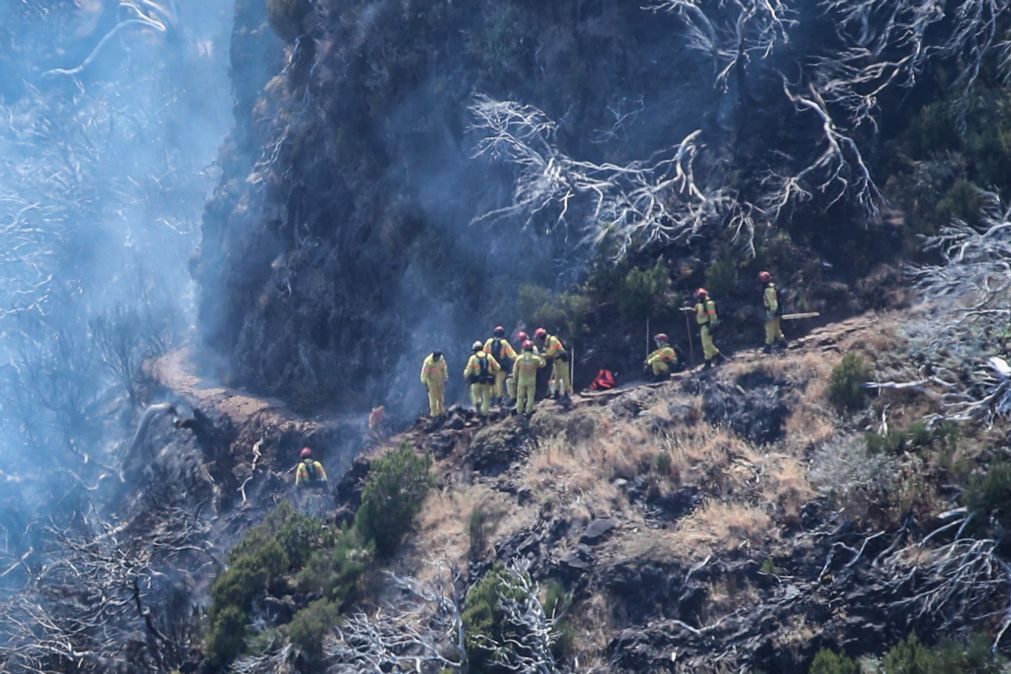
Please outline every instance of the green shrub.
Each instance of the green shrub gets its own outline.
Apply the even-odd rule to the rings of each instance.
[[[984,475],[975,477],[971,481],[963,496],[964,504],[982,521],[987,521],[991,515],[996,516],[997,520],[1006,528],[1011,527],[1011,462],[999,460],[991,464]]]
[[[310,0],[267,0],[267,10],[268,20],[271,26],[278,35],[287,42],[291,42],[303,32],[303,22],[310,10]]]
[[[866,392],[863,385],[871,379],[871,369],[862,356],[855,353],[847,353],[831,373],[828,393],[829,399],[838,407],[851,410],[859,409],[863,406],[866,398]]]
[[[718,302],[720,297],[726,297],[734,294],[738,281],[738,270],[735,263],[732,259],[722,259],[715,262],[706,270],[705,279],[706,287],[712,297]]]
[[[872,455],[883,454],[899,454],[910,443],[910,436],[904,431],[892,427],[884,434],[872,432],[865,433],[868,453]]]
[[[634,268],[628,272],[622,283],[621,290],[617,297],[619,310],[624,317],[632,319],[643,319],[656,313],[663,303],[671,285],[668,270],[662,260],[657,260],[652,268]]]
[[[232,565],[218,577],[211,589],[211,606],[209,610],[209,628],[207,638],[207,654],[215,664],[222,665],[229,663],[243,651],[247,628],[248,616],[253,601],[265,591],[270,581],[288,568],[288,560],[286,554],[275,538],[267,538],[254,548],[247,547],[240,556],[231,556]],[[263,529],[254,531],[253,538],[260,539]]]
[[[558,660],[565,658],[573,649],[575,634],[567,615],[567,611],[571,600],[571,594],[567,592],[562,584],[557,582],[551,582],[548,586],[542,606],[546,616],[555,620],[554,626],[557,638],[552,649],[554,657]]]
[[[860,668],[857,662],[847,656],[839,654],[827,649],[822,649],[817,653],[809,670],[809,674],[860,674]]]
[[[551,332],[561,330],[563,338],[576,335],[584,331],[587,320],[594,306],[593,299],[584,294],[571,292],[557,293],[543,287],[531,284],[521,284],[518,293],[518,306],[521,315],[530,317],[534,324],[545,327]]]
[[[311,660],[318,660],[322,654],[322,641],[325,634],[335,626],[340,614],[339,606],[333,601],[326,599],[321,599],[313,602],[296,614],[289,625],[288,630],[291,641],[297,647]]]
[[[404,444],[399,448],[376,460],[372,465],[366,485],[363,491],[361,505],[355,519],[355,528],[365,540],[374,541],[378,554],[387,555],[393,551],[403,536],[409,529],[434,481],[430,474],[431,458],[417,455],[410,446]]]
[[[465,634],[465,648],[470,666],[470,671],[476,674],[496,674],[507,671],[495,664],[495,652],[488,643],[500,644],[516,636],[505,619],[502,608],[503,600],[511,595],[515,599],[520,599],[519,593],[511,589],[507,581],[508,572],[501,563],[497,564],[479,581],[468,592],[462,617]]]
[[[229,605],[217,610],[212,619],[210,628],[208,632],[205,645],[206,653],[213,664],[217,666],[223,666],[230,662],[243,652],[248,629],[249,617],[248,610],[244,610],[237,605]]]
[[[653,462],[653,469],[656,474],[660,476],[670,476],[672,469],[672,456],[666,451],[660,451],[655,456]]]
[[[374,559],[375,547],[371,541],[365,542],[355,529],[350,529],[339,536],[334,546],[315,551],[309,558],[305,566],[296,577],[296,586],[304,593],[317,593],[334,602],[339,606],[357,594],[362,577],[371,565]]]
[[[948,641],[932,649],[924,645],[914,632],[905,640],[897,644],[884,655],[881,662],[880,674],[1002,674],[1008,662],[1003,658],[992,653],[987,638],[981,635],[976,635],[965,644],[953,641]]]
[[[763,562],[760,568],[761,573],[769,575],[783,575],[783,571],[776,563],[772,556],[768,556]]]
[[[472,558],[478,558],[484,552],[487,542],[487,522],[488,518],[487,513],[483,508],[477,506],[471,512],[468,523],[469,545],[469,553]]]
[[[299,567],[309,555],[314,541],[320,537],[323,525],[312,518],[299,513],[285,501],[279,506],[259,525],[248,532],[229,554],[229,567],[219,575],[212,586],[206,647],[209,658],[218,666],[224,666],[244,651],[248,631],[249,613],[253,602],[283,575]]]

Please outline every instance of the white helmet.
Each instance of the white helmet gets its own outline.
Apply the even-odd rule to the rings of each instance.
[[[472,346],[473,351],[478,351],[483,350],[483,343],[480,341],[475,341]]]

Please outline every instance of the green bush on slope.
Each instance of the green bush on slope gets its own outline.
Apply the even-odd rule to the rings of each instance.
[[[863,386],[871,377],[871,369],[862,356],[854,353],[848,353],[834,369],[831,374],[828,392],[829,399],[838,407],[850,410],[858,409],[863,406],[866,398],[866,392]]]
[[[407,444],[373,462],[354,527],[346,530],[327,529],[319,520],[299,513],[285,501],[258,526],[249,531],[229,555],[229,568],[219,576],[212,587],[205,650],[214,666],[223,668],[248,649],[253,604],[272,588],[296,586],[301,592],[320,597],[297,612],[287,629],[292,642],[311,660],[320,657],[322,636],[336,623],[344,603],[357,597],[363,578],[372,566],[377,549],[390,553],[412,524],[432,483],[429,471],[431,459],[420,457]]]
[[[362,502],[355,519],[355,528],[365,541],[374,541],[377,553],[385,555],[393,551],[420,511],[424,499],[434,483],[429,471],[431,464],[430,457],[420,457],[408,445],[404,444],[373,463],[362,497]]]

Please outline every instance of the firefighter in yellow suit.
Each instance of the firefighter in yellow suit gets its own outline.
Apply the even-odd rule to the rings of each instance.
[[[514,371],[516,391],[516,412],[529,416],[533,414],[535,404],[536,382],[537,369],[543,368],[546,364],[545,360],[534,353],[535,344],[528,340],[522,344],[523,353],[519,355],[514,364]]]
[[[493,393],[493,402],[501,404],[506,394],[506,380],[512,369],[512,365],[518,356],[505,336],[506,330],[501,325],[494,328],[493,336],[484,343],[484,352],[492,356],[500,364],[500,369],[496,374]]]
[[[715,331],[719,323],[715,302],[709,296],[708,291],[704,288],[698,288],[695,293],[696,303],[695,310],[697,323],[700,327],[700,337],[703,349],[706,369],[712,367],[714,360],[722,355],[712,339],[712,335]]]
[[[311,449],[306,447],[301,450],[300,455],[301,460],[296,469],[295,483],[296,487],[324,487],[327,482],[327,476],[324,467],[320,462],[313,459]]]
[[[553,335],[549,335],[545,328],[538,328],[535,332],[535,339],[540,348],[540,353],[547,363],[552,363],[552,374],[554,382],[554,397],[560,397],[564,401],[568,402],[573,389],[571,381],[570,356],[561,340]]]
[[[762,270],[759,274],[759,282],[764,286],[763,297],[763,304],[765,311],[764,331],[765,335],[765,353],[771,352],[773,346],[785,344],[786,339],[781,329],[781,310],[777,290],[770,272]]]
[[[657,349],[648,356],[645,362],[646,366],[651,369],[654,379],[659,380],[668,378],[672,370],[677,368],[679,362],[676,350],[669,343],[669,337],[664,333],[658,333],[654,338]]]
[[[464,376],[471,385],[471,395],[474,406],[481,416],[485,418],[489,415],[496,375],[501,368],[493,356],[484,352],[484,344],[480,341],[476,341],[472,346],[473,352],[464,370]]]
[[[430,410],[430,416],[436,418],[445,415],[445,384],[449,377],[447,364],[443,352],[436,351],[427,356],[423,362],[420,375],[421,383],[427,387]]]
[[[510,399],[515,401],[517,397],[515,371],[512,371],[506,378],[505,382],[507,395]],[[516,339],[521,351],[524,343],[530,340],[528,334],[524,331],[519,331],[516,335]]]

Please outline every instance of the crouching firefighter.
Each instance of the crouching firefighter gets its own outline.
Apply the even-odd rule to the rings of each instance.
[[[644,369],[656,382],[669,378],[672,372],[683,369],[682,360],[677,350],[669,344],[669,337],[664,333],[659,333],[653,337],[657,348],[647,358],[644,363]]]
[[[296,469],[295,486],[305,488],[322,488],[326,486],[328,477],[322,464],[312,458],[312,450],[307,447],[301,450],[300,456],[301,460]]]
[[[484,352],[484,345],[480,340],[473,343],[473,352],[464,371],[465,378],[471,386],[471,398],[476,411],[484,418],[489,416],[496,375],[501,370],[500,366],[493,356]]]
[[[430,417],[437,418],[443,416],[445,412],[445,384],[449,377],[447,364],[443,352],[435,351],[424,359],[420,375],[421,383],[427,387],[430,410]]]
[[[514,371],[516,391],[516,402],[515,413],[522,414],[529,417],[534,412],[536,392],[536,376],[539,369],[545,367],[546,363],[544,359],[534,353],[535,345],[527,339],[522,346],[522,354],[518,356],[514,365]]]

